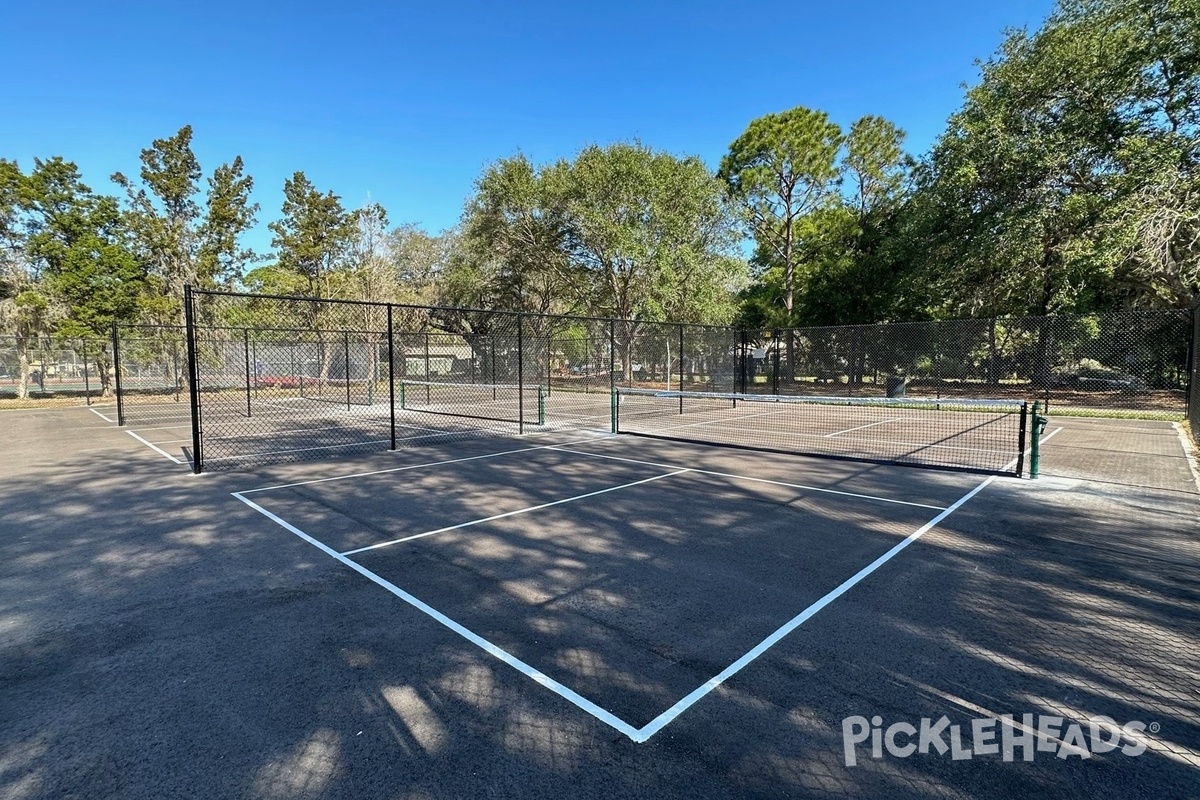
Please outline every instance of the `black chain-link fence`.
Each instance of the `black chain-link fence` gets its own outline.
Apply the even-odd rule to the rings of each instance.
[[[1190,344],[1190,366],[1188,408],[1188,415],[1192,436],[1196,443],[1200,447],[1200,305],[1192,309],[1193,334]]]
[[[194,291],[188,306],[193,321],[196,439],[206,469],[333,453],[442,443],[472,436],[611,427],[613,389],[836,397],[902,397],[1017,401],[1040,400],[1055,412],[1178,419],[1187,415],[1193,321],[1189,311],[1135,312],[1092,316],[978,320],[753,331],[728,327]],[[174,331],[120,331],[122,397],[155,398],[162,420],[188,409],[188,379]],[[133,371],[126,353],[137,342],[139,382],[134,389],[125,387]]]
[[[904,396],[989,399],[1024,398],[1041,401],[1056,412],[1182,420],[1187,408],[1189,344],[1193,334],[1189,310],[1133,312],[1074,317],[1006,318],[745,332],[739,347],[745,393],[868,396]]]
[[[119,424],[141,427],[170,427],[190,424],[190,416],[185,379],[186,371],[186,330],[180,326],[146,325],[116,325],[114,331],[115,384]]]
[[[76,403],[82,399],[87,405],[114,397],[113,383],[112,340],[108,338],[78,338],[66,339],[50,336],[23,337],[0,335],[0,400],[23,404],[55,402]]]

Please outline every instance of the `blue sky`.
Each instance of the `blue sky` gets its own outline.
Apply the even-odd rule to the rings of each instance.
[[[568,2],[317,3],[210,0],[202,3],[8,0],[0,9],[5,45],[0,51],[0,156],[30,166],[34,156],[60,155],[77,162],[93,189],[116,192],[107,177],[117,169],[136,176],[140,149],[190,123],[195,129],[194,147],[206,172],[240,153],[255,180],[260,222],[249,244],[265,250],[271,241],[264,224],[278,215],[284,178],[302,169],[320,190],[334,190],[351,209],[371,199],[386,206],[392,223],[412,222],[434,233],[454,224],[483,167],[520,150],[538,164],[573,155],[584,145],[637,138],[653,148],[699,156],[715,167],[730,142],[757,116],[801,105],[823,110],[844,127],[866,113],[885,116],[908,131],[910,152],[926,152],[962,99],[962,85],[977,79],[975,61],[993,53],[1006,27],[1037,28],[1053,6],[1050,0],[983,2],[851,0],[840,2]]]

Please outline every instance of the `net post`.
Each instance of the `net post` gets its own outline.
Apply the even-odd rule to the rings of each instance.
[[[523,375],[524,359],[523,314],[517,313],[517,327],[518,331],[517,342],[518,347],[517,384],[518,389],[517,393],[518,397],[518,430],[519,434],[524,434],[524,384]]]
[[[192,288],[189,284],[184,287],[185,337],[187,353],[193,451],[192,464],[194,473],[199,474],[203,469],[201,415],[199,391],[197,350]]]
[[[543,387],[539,382],[538,389],[538,426],[545,426],[545,416],[546,396],[548,393],[548,387]]]
[[[615,434],[619,433],[619,398],[617,389],[614,386],[610,391],[610,410],[611,432]]]
[[[1026,444],[1026,439],[1028,420],[1028,401],[1022,401],[1020,412],[1020,424],[1018,438],[1018,455],[1015,476],[1019,478],[1023,476]]]
[[[245,381],[246,411],[246,415],[248,418],[252,416],[251,397],[250,362],[249,328],[243,329],[244,349]]]
[[[394,369],[393,336],[393,304],[387,303],[387,337],[388,371],[389,408],[390,428],[390,450],[396,450],[395,388]]]
[[[251,343],[252,357],[252,361],[254,373],[254,397],[258,398],[258,386],[260,377],[259,370],[259,362],[257,356],[257,339]]]
[[[118,426],[122,427],[126,425],[124,410],[124,404],[123,389],[121,379],[121,367],[119,345],[119,334],[117,321],[114,317],[111,327],[111,333],[113,349],[114,389],[116,397],[117,414]]]
[[[1035,401],[1033,406],[1032,427],[1032,437],[1030,445],[1030,466],[1029,471],[1031,480],[1039,477],[1040,467],[1040,439],[1043,426],[1046,421],[1040,412],[1042,407],[1040,403]]]
[[[349,336],[349,330],[343,330],[344,348],[344,375],[346,387],[346,400],[347,410],[350,411],[352,407],[351,398],[350,365]]]

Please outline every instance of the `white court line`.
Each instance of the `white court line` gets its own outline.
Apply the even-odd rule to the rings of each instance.
[[[242,494],[254,493],[342,480],[411,470],[490,458],[557,447],[559,445],[541,445],[472,456],[442,460],[345,475],[322,478],[243,490]],[[596,440],[593,438],[564,443],[566,444],[583,444]]]
[[[597,719],[637,742],[638,731],[634,727],[603,708],[487,640],[366,568],[315,539],[276,515],[247,499],[240,493],[233,493],[234,497],[282,527],[365,577],[473,644],[555,693]]]
[[[992,476],[980,483],[927,523],[790,620],[732,664],[672,706],[649,723],[636,731],[632,738],[636,742],[644,742],[677,717],[688,708],[731,677],[787,635],[861,581],[949,516],[998,477]]]
[[[136,426],[139,431],[166,430],[171,430],[179,428],[188,428],[190,431],[191,425],[190,423],[181,423],[181,424],[162,426],[145,427],[140,425]]]
[[[1050,433],[1044,436],[1038,441],[1039,447],[1065,428],[1059,427]],[[1004,467],[1002,471],[1007,471],[1015,467],[1020,457],[1011,459]],[[1032,445],[1023,451],[1023,457],[1029,457],[1032,452]]]
[[[824,435],[825,438],[832,437],[858,430],[899,421],[900,418],[893,418],[858,426]]]
[[[1178,435],[1187,462],[1193,479],[1198,491],[1200,491],[1200,467],[1198,465],[1196,449],[1192,442],[1191,438],[1187,435],[1181,423],[1175,422],[1172,424]]]
[[[287,530],[354,570],[436,621],[631,739],[636,743],[643,743],[714,689],[745,667],[798,627],[941,522],[996,479],[995,475],[980,483],[927,523],[790,620],[729,666],[641,728],[635,727],[485,639],[341,553],[334,550],[237,492],[233,496]]]
[[[850,497],[861,499],[917,507],[933,510],[944,510],[945,507],[900,500],[885,497],[849,492],[820,487],[795,484],[780,481],[701,469],[692,467],[687,469],[695,473],[751,482],[764,483],[802,490]],[[658,462],[653,462],[610,455],[575,450],[556,445],[549,448],[564,452],[604,459],[614,460],[669,469],[682,468],[677,465]]]
[[[190,435],[186,435],[182,436],[177,436],[174,438],[166,440],[157,440],[148,443],[157,445],[168,444],[179,442],[189,443],[193,440]]]
[[[676,471],[640,480],[534,506],[491,516],[393,540],[379,543],[343,552],[341,555],[348,556],[418,539],[437,534],[473,526],[558,505],[580,500],[618,490],[652,482],[691,471],[689,468],[681,468]]]
[[[183,464],[184,462],[168,453],[142,437],[133,431],[126,429],[125,432],[134,438],[177,464]]]
[[[116,422],[98,411],[95,407],[89,407],[89,410],[107,422],[113,423]]]
[[[267,438],[274,438],[288,435],[309,434],[332,430],[347,431],[348,425],[332,425],[314,428],[306,427],[297,427],[268,432],[257,430],[238,432],[229,431],[229,435],[223,435],[229,426],[223,421],[211,422],[205,427],[213,433],[205,433],[204,442],[234,442],[246,440],[258,441]],[[372,428],[386,427],[386,420],[380,425],[363,425],[358,429],[363,432],[369,432]]]

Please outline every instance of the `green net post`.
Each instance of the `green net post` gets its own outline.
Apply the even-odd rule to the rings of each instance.
[[[545,426],[545,411],[547,387],[540,384],[538,386],[538,426]]]
[[[618,405],[619,401],[617,388],[613,387],[610,393],[610,416],[611,432],[615,434],[618,433]]]
[[[1040,440],[1049,420],[1041,414],[1042,406],[1040,402],[1034,402],[1032,420],[1033,421],[1030,454],[1030,479],[1038,479],[1040,468]]]
[[[402,381],[399,385],[399,407],[404,410],[406,407],[405,400],[406,402],[406,383]]]

